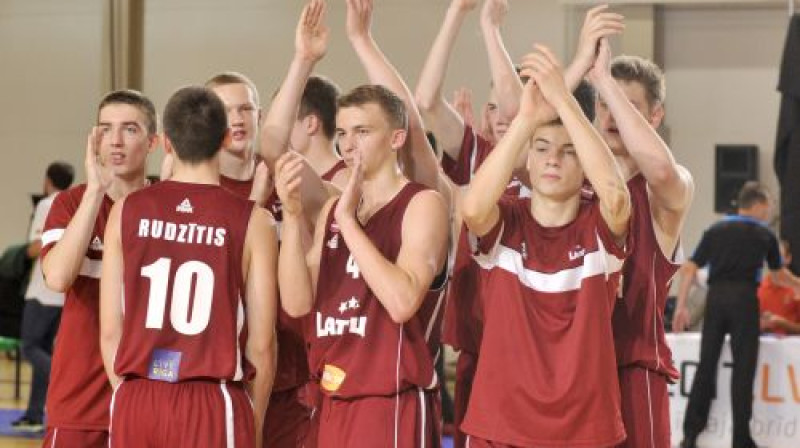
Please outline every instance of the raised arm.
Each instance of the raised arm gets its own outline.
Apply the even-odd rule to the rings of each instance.
[[[618,82],[612,77],[610,69],[610,48],[606,39],[602,39],[598,58],[590,74],[590,79],[599,93],[601,102],[597,107],[607,107],[618,129],[628,153],[646,179],[651,199],[651,212],[659,230],[664,233],[669,241],[662,249],[666,254],[671,253],[676,243],[684,219],[692,200],[694,188],[692,176],[685,168],[677,164],[669,148],[656,131],[663,117],[664,112],[663,105],[659,103],[651,105],[652,109],[649,122],[628,99]]]
[[[455,109],[446,101],[442,89],[450,58],[457,36],[467,14],[475,7],[477,0],[453,0],[447,11],[441,27],[432,45],[419,78],[416,90],[416,103],[426,126],[436,136],[439,148],[454,160],[458,159],[463,138],[465,122]]]
[[[573,91],[594,65],[600,49],[600,41],[605,38],[622,33],[624,29],[624,16],[608,11],[608,5],[603,4],[590,9],[587,13],[580,33],[579,40],[575,55],[569,67],[565,71],[565,78],[568,88]]]
[[[323,58],[327,50],[329,31],[324,22],[325,16],[325,2],[321,0],[311,0],[303,9],[295,32],[295,53],[286,76],[268,111],[261,129],[261,141],[260,152],[270,168],[274,169],[276,160],[287,150],[290,135],[297,118],[301,100],[307,81],[317,62]]]
[[[98,152],[102,134],[98,127],[94,127],[87,138],[87,146],[85,160],[85,164],[87,179],[87,186],[82,199],[74,215],[64,230],[63,234],[42,260],[42,268],[46,283],[49,288],[58,292],[65,292],[70,288],[80,272],[92,234],[97,216],[105,196],[106,192],[111,184],[110,175],[98,160]]]
[[[510,122],[517,114],[520,104],[520,97],[522,90],[522,83],[517,73],[512,60],[505,47],[501,33],[501,27],[508,13],[508,0],[486,0],[481,12],[480,23],[488,56],[493,86],[496,95],[498,112],[503,122]]]
[[[631,214],[631,198],[625,180],[608,146],[582,111],[580,106],[571,92],[566,86],[559,62],[550,49],[541,45],[536,45],[533,53],[525,56],[523,74],[531,76],[540,87],[547,101],[554,107],[571,138],[579,161],[586,177],[593,186],[599,202],[601,214],[613,235],[620,239],[626,235]]]
[[[244,352],[245,357],[255,368],[255,376],[247,384],[254,411],[256,430],[256,446],[260,446],[264,419],[275,374],[277,361],[277,346],[275,331],[278,298],[277,269],[278,245],[274,221],[267,211],[259,207],[255,207],[251,215],[245,240],[245,255],[243,259],[242,271],[245,276],[245,307],[248,336]]]
[[[446,205],[438,192],[425,190],[412,197],[403,217],[401,247],[396,262],[386,259],[367,236],[357,219],[356,212],[361,196],[362,173],[360,155],[355,155],[356,162],[346,188],[338,202],[334,211],[336,221],[364,280],[387,311],[394,322],[403,323],[412,318],[419,308],[434,278],[440,271],[446,257],[448,232],[448,214]]]
[[[104,252],[100,283],[100,341],[101,355],[106,373],[113,388],[117,386],[122,380],[114,371],[114,360],[122,336],[123,314],[122,304],[123,296],[123,257],[120,233],[120,217],[124,199],[118,202],[111,210],[106,226],[104,238]]]
[[[371,83],[385,86],[402,99],[406,105],[408,117],[408,138],[406,147],[411,150],[411,157],[403,159],[413,165],[404,167],[411,178],[416,181],[435,189],[438,185],[438,162],[428,141],[424,131],[421,118],[412,94],[400,75],[384,55],[372,37],[370,29],[372,20],[373,0],[346,0],[347,6],[347,35],[365,70]]]

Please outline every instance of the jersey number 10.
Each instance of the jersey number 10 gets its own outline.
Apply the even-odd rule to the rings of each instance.
[[[173,279],[172,297],[170,312],[170,321],[172,326],[177,332],[187,335],[195,335],[201,333],[208,325],[210,318],[214,284],[214,273],[208,265],[199,261],[188,261],[178,266]],[[162,329],[163,325],[171,264],[172,260],[168,258],[159,258],[156,262],[141,268],[141,275],[150,279],[150,288],[146,321],[146,328],[157,329]],[[190,314],[189,309],[193,283],[194,283],[193,305]]]

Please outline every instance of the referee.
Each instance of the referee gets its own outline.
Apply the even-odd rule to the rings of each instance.
[[[759,344],[759,306],[756,294],[764,261],[768,265],[773,281],[798,288],[797,280],[783,269],[777,238],[765,224],[770,216],[770,199],[765,188],[756,182],[747,182],[738,195],[737,214],[728,216],[707,229],[686,268],[687,275],[682,275],[673,325],[674,331],[683,331],[689,320],[687,301],[691,280],[700,267],[709,265],[709,288],[701,341],[700,361],[692,385],[684,421],[684,438],[680,448],[695,448],[698,436],[706,426],[712,399],[716,392],[717,366],[726,333],[730,333],[733,364],[731,383],[731,398],[733,418],[733,448],[755,448],[756,444],[751,437],[749,427],[752,411],[753,387],[757,364]]]

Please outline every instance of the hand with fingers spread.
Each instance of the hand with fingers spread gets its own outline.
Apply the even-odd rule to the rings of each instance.
[[[370,37],[371,24],[373,7],[373,0],[346,0],[347,11],[346,16],[346,32],[349,39],[352,40],[361,39]]]
[[[281,156],[276,162],[275,167],[275,187],[282,204],[282,211],[284,218],[297,218],[303,214],[301,190],[302,176],[301,176],[304,166],[304,161],[302,157],[296,153],[289,151]]]
[[[473,109],[472,92],[468,88],[462,87],[454,91],[451,104],[453,108],[461,117],[465,124],[474,128],[475,122]]]
[[[295,51],[298,56],[315,63],[322,59],[327,51],[329,38],[329,29],[324,22],[326,14],[326,3],[322,0],[311,0],[304,8],[297,26],[295,40]]]
[[[270,178],[270,171],[265,161],[261,160],[256,166],[253,178],[253,185],[249,199],[253,201],[260,206],[265,206],[268,198],[272,192],[274,187]]]
[[[593,66],[598,55],[601,40],[609,38],[611,36],[621,34],[624,29],[624,18],[621,14],[609,12],[608,5],[602,5],[592,8],[587,12],[579,38],[578,45],[573,63],[578,65],[584,74]]]
[[[553,107],[557,109],[560,102],[567,98],[571,95],[566,86],[561,66],[556,56],[548,47],[536,43],[534,46],[535,51],[524,56],[522,62],[523,71],[522,75],[530,77],[536,84],[544,97]]]
[[[358,221],[357,216],[358,207],[362,197],[363,170],[362,161],[362,156],[357,150],[353,155],[353,165],[351,169],[351,174],[347,184],[339,199],[334,212],[334,217],[339,224],[342,225],[350,220]]]
[[[604,38],[600,40],[597,56],[587,75],[592,84],[597,85],[602,80],[611,80],[612,76],[610,67],[612,58],[611,49],[608,39]]]
[[[100,147],[102,143],[103,135],[103,131],[95,125],[87,136],[87,146],[85,158],[85,165],[87,181],[87,189],[104,194],[110,186],[112,181],[112,177],[107,167],[103,165],[100,155]]]
[[[506,0],[486,0],[482,9],[480,19],[482,26],[486,27],[499,28],[503,23],[509,10],[508,1]]]

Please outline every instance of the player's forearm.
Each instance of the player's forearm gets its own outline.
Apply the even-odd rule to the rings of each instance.
[[[646,179],[651,190],[662,205],[671,210],[682,210],[687,206],[692,194],[691,174],[680,168],[667,145],[652,126],[630,102],[615,79],[609,76],[605,76],[596,80],[595,87],[611,113],[628,152]]]
[[[429,285],[423,285],[398,266],[384,257],[369,239],[355,219],[339,221],[342,234],[358,268],[357,273],[347,275],[358,275],[363,276],[364,280],[384,307],[394,322],[403,323],[412,318],[420,306],[426,290]]]
[[[278,259],[278,281],[281,294],[281,304],[284,311],[292,317],[300,317],[309,313],[313,305],[314,297],[310,273],[306,260],[306,251],[303,244],[304,239],[309,232],[306,228],[305,218],[301,216],[284,216],[281,232],[281,246]]]
[[[423,114],[433,109],[439,103],[445,101],[442,92],[442,88],[447,70],[453,47],[467,12],[451,4],[446,14],[441,28],[435,39],[421,71],[416,90],[416,101]]]
[[[518,156],[527,145],[535,127],[521,118],[514,120],[503,138],[492,151],[475,174],[462,198],[461,209],[463,218],[472,231],[475,223],[484,222],[493,209],[504,192],[511,178]]]
[[[690,291],[696,277],[699,268],[693,261],[687,261],[681,268],[679,284],[676,302],[676,307],[686,307]]]
[[[631,214],[631,198],[625,180],[609,148],[597,131],[584,114],[572,94],[567,94],[557,101],[556,108],[559,115],[573,142],[577,155],[586,177],[594,188],[601,205],[601,209],[605,210],[604,217],[613,221],[609,223],[612,231],[617,235],[626,228]]]
[[[268,344],[261,344],[263,347],[258,350],[248,350],[248,360],[254,366],[256,366],[256,373],[253,379],[247,383],[247,390],[253,404],[253,408],[256,438],[256,446],[260,446],[263,439],[263,427],[268,406],[275,375],[277,356],[277,346],[274,335],[269,340]]]
[[[298,113],[303,93],[308,79],[314,68],[315,61],[296,54],[291,63],[287,74],[267,113],[261,130],[261,155],[267,162],[270,169],[274,169],[275,160],[287,150],[289,138],[294,124],[298,117]]]
[[[498,106],[501,116],[506,122],[510,122],[516,115],[519,109],[520,99],[522,91],[522,83],[517,74],[512,61],[504,45],[499,27],[483,22],[481,26],[488,56],[492,79],[498,102]]]
[[[85,259],[85,255],[93,232],[95,222],[104,197],[104,193],[96,192],[91,192],[87,189],[79,206],[60,239],[55,244],[48,252],[42,262],[42,268],[46,283],[49,288],[57,292],[66,292],[72,285],[79,274]]]

